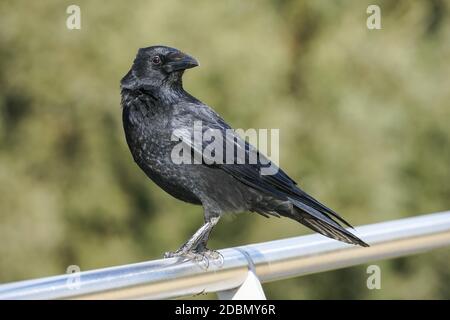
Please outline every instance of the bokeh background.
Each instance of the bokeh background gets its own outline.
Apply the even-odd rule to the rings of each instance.
[[[158,44],[177,47],[199,59],[201,67],[186,72],[184,83],[188,91],[216,109],[235,128],[280,128],[280,165],[305,189],[357,225],[407,217],[450,209],[450,1],[364,1],[358,0],[324,1],[320,0],[248,1],[42,1],[2,0],[0,4],[0,283],[64,273],[68,265],[77,264],[84,270],[160,258],[165,251],[174,250],[202,224],[201,208],[177,201],[152,184],[134,163],[125,142],[121,121],[119,81],[128,70],[138,48]],[[268,298],[306,299],[413,298],[450,298],[450,249],[441,249],[423,255],[377,262],[382,269],[382,290],[366,289],[366,265],[266,284],[265,288]],[[287,219],[266,219],[258,215],[246,213],[222,220],[214,232],[210,244],[213,249],[300,235],[310,231]],[[382,30],[368,30],[366,8],[370,3],[381,6]],[[81,30],[68,30],[66,9],[71,3],[81,6]]]

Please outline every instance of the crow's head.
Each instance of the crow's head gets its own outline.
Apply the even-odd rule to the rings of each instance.
[[[145,86],[160,87],[166,84],[181,83],[181,80],[184,70],[195,67],[199,65],[198,61],[192,57],[174,48],[163,46],[153,46],[139,49],[131,69],[121,82],[122,87],[126,88],[130,88],[143,85]]]

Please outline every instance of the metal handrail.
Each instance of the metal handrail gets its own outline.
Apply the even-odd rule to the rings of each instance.
[[[450,211],[438,213],[391,221],[357,227],[354,232],[372,246],[367,249],[335,241],[316,234],[273,241],[220,250],[224,260],[223,265],[212,260],[207,268],[193,261],[180,261],[174,258],[144,262],[83,272],[76,274],[68,274],[0,285],[0,299],[56,299],[69,298],[102,299],[135,299],[144,298],[156,299],[173,298],[193,295],[204,292],[219,292],[239,287],[246,278],[250,268],[262,283],[356,265],[382,259],[404,256],[450,245]]]

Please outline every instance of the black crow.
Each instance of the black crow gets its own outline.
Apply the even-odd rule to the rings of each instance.
[[[339,224],[342,223],[351,227],[341,216],[300,189],[294,180],[279,168],[272,174],[266,175],[261,172],[268,164],[274,166],[267,158],[246,141],[237,135],[225,137],[225,133],[230,131],[231,127],[212,109],[185,91],[182,85],[182,77],[185,70],[199,65],[196,59],[176,49],[164,46],[153,46],[139,49],[131,69],[121,80],[121,90],[123,113],[123,124],[127,142],[134,160],[150,179],[167,192],[176,198],[186,202],[203,206],[204,214],[204,224],[181,248],[174,252],[167,252],[164,257],[195,257],[206,255],[218,256],[216,252],[207,249],[206,245],[211,231],[224,213],[251,211],[266,216],[284,216],[295,220],[315,231],[328,237],[348,243],[364,246],[369,246]],[[255,163],[239,163],[236,154],[233,162],[206,161],[208,156],[202,153],[204,144],[195,144],[194,131],[195,123],[201,122],[202,133],[212,129],[223,133],[227,143],[231,143],[233,150],[243,150],[247,161],[250,154],[257,154],[259,160]],[[200,154],[200,163],[180,163],[173,160],[173,150],[181,142],[190,147],[194,158]]]

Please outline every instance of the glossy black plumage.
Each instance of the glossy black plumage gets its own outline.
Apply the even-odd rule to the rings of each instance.
[[[184,255],[189,252],[205,251],[209,234],[221,215],[231,212],[253,211],[266,216],[272,215],[289,217],[326,236],[349,243],[367,246],[367,244],[341,226],[339,222],[349,225],[342,217],[300,189],[292,178],[280,169],[273,175],[261,175],[262,163],[252,164],[174,164],[171,158],[171,153],[178,141],[173,141],[172,135],[192,147],[194,153],[201,154],[202,149],[192,143],[194,122],[201,120],[204,132],[213,128],[224,133],[230,126],[213,110],[186,92],[182,86],[182,76],[185,69],[194,67],[198,64],[196,60],[176,49],[162,46],[156,46],[140,49],[131,69],[121,81],[123,114],[123,123],[127,142],[134,159],[147,176],[172,196],[187,202],[202,205],[204,209],[205,225],[181,249],[167,256]],[[268,160],[253,147],[235,135],[231,141],[238,148],[245,148],[245,154],[258,153],[259,159]]]

